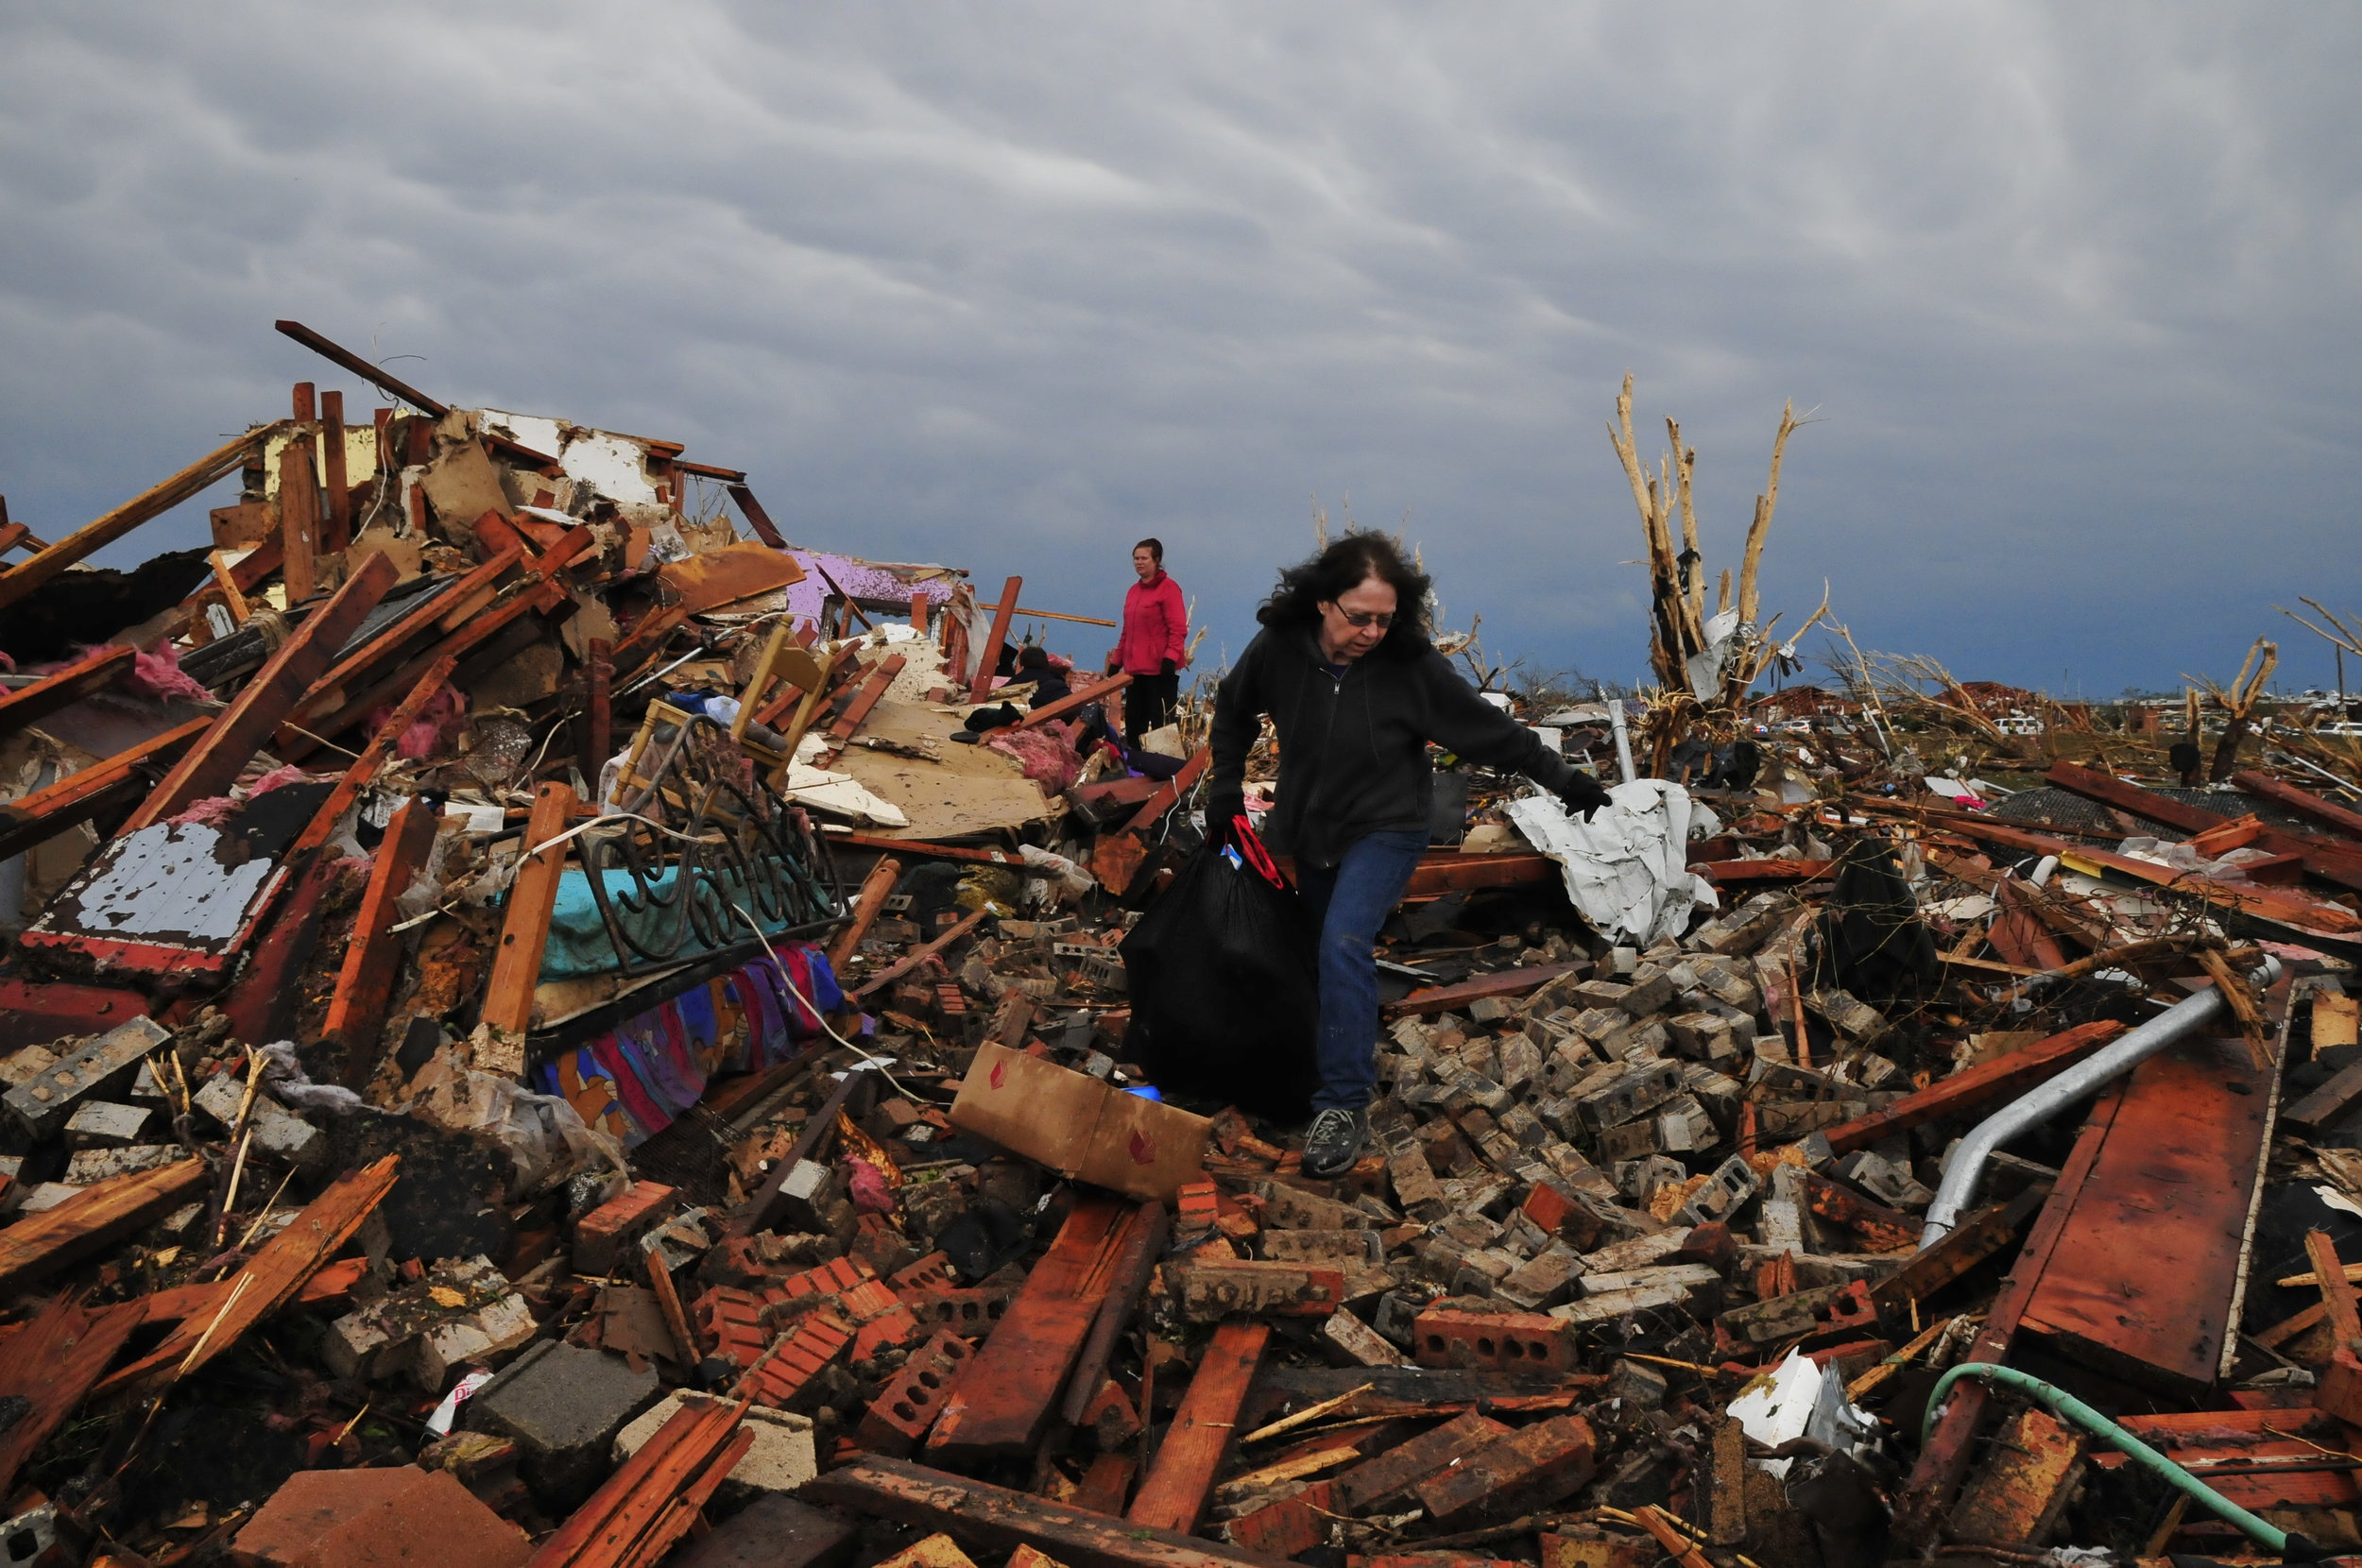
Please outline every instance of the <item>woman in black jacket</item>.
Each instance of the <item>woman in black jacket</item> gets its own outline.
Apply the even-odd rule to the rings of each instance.
[[[1425,749],[1430,741],[1472,762],[1531,777],[1586,817],[1608,798],[1597,781],[1568,765],[1530,730],[1481,699],[1429,640],[1425,608],[1429,584],[1385,535],[1354,533],[1281,574],[1279,586],[1257,612],[1262,627],[1220,686],[1215,707],[1207,813],[1209,835],[1222,841],[1243,810],[1243,764],[1266,713],[1276,729],[1280,768],[1268,832],[1275,848],[1294,856],[1297,884],[1319,929],[1319,1089],[1302,1159],[1305,1172],[1326,1178],[1353,1165],[1366,1137],[1378,1031],[1376,933],[1399,899],[1428,841],[1433,774]]]

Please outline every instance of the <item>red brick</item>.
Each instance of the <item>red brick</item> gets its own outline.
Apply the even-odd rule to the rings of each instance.
[[[608,1275],[625,1242],[670,1213],[677,1197],[676,1189],[659,1183],[636,1181],[621,1194],[587,1215],[576,1224],[573,1266],[577,1274]]]
[[[1584,1211],[1570,1197],[1545,1182],[1536,1181],[1522,1205],[1522,1211],[1529,1219],[1547,1234],[1555,1236],[1561,1235],[1570,1220]]]
[[[972,1342],[984,1338],[1005,1312],[1016,1292],[1010,1288],[978,1287],[903,1294],[902,1300],[923,1327],[949,1327]]]
[[[966,1342],[949,1331],[939,1331],[911,1355],[910,1359],[869,1406],[857,1430],[857,1440],[871,1451],[899,1457],[907,1456],[924,1437],[973,1354]]]
[[[825,1264],[788,1277],[781,1285],[790,1298],[809,1295],[835,1295],[850,1289],[871,1276],[867,1269],[851,1259],[840,1257]]]
[[[1174,1226],[1176,1234],[1190,1234],[1213,1228],[1219,1219],[1219,1199],[1213,1181],[1208,1177],[1181,1185],[1175,1191],[1176,1209]]]
[[[824,1368],[847,1351],[854,1336],[850,1326],[826,1309],[811,1313],[740,1380],[740,1391],[764,1405],[783,1407]]]
[[[1588,1482],[1595,1470],[1595,1440],[1590,1426],[1579,1416],[1566,1415],[1535,1423],[1467,1456],[1461,1463],[1417,1486],[1415,1495],[1431,1519],[1441,1522],[1483,1515],[1505,1515],[1555,1502]]]
[[[1420,1315],[1413,1323],[1414,1359],[1422,1367],[1569,1372],[1579,1370],[1573,1341],[1564,1321],[1542,1314],[1486,1315],[1432,1309]]]
[[[697,1298],[691,1310],[693,1321],[705,1341],[714,1347],[714,1354],[742,1369],[752,1365],[769,1345],[774,1335],[766,1322],[761,1300],[751,1293],[727,1287],[716,1287]]]
[[[898,1293],[925,1289],[948,1289],[955,1287],[956,1278],[947,1254],[939,1251],[920,1258],[893,1274],[890,1281]]]
[[[373,1568],[377,1564],[432,1561],[456,1568],[518,1568],[533,1554],[529,1539],[479,1500],[447,1472],[403,1468],[296,1472],[240,1531],[235,1542],[238,1559],[281,1568]]]

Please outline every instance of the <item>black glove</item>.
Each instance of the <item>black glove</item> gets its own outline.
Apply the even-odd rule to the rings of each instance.
[[[1230,792],[1209,792],[1206,800],[1206,841],[1208,846],[1218,850],[1231,843],[1235,831],[1234,819],[1246,814],[1242,791]]]
[[[1172,658],[1164,658],[1160,664],[1160,676],[1171,676],[1176,674],[1178,668],[1177,661]]]
[[[1570,815],[1578,815],[1587,822],[1600,807],[1610,804],[1610,793],[1592,775],[1576,770],[1570,772],[1566,780],[1557,791],[1558,797]]]

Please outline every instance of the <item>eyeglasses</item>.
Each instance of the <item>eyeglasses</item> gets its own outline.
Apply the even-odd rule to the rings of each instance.
[[[1390,629],[1395,619],[1395,612],[1349,612],[1338,607],[1337,612],[1351,626],[1357,629],[1364,629],[1374,626],[1381,630]]]

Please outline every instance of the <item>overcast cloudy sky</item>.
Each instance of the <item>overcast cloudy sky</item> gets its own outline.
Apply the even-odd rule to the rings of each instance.
[[[793,538],[860,554],[1024,573],[1028,604],[1112,614],[1134,537],[1157,533],[1220,648],[1240,646],[1275,563],[1309,548],[1312,500],[1422,541],[1453,621],[1479,610],[1493,652],[1629,680],[1644,656],[1638,522],[1601,426],[1628,368],[1657,447],[1669,412],[1697,449],[1709,568],[1734,562],[1783,399],[1820,418],[1792,440],[1764,599],[1796,622],[1822,591],[1866,647],[1934,653],[1960,673],[2101,694],[2201,669],[2227,677],[2259,632],[2281,636],[2292,682],[2329,678],[2327,647],[2270,612],[2301,592],[2362,608],[2355,548],[2362,500],[2362,145],[2353,104],[2362,10],[2346,5],[1727,5],[909,4],[110,5],[79,0],[0,11],[0,492],[37,533],[61,533],[283,406],[291,380],[361,387],[269,330],[296,316],[439,396],[688,441],[691,456],[743,468]],[[196,506],[135,537],[118,561],[201,537]],[[1053,643],[1096,656],[1098,633]]]

